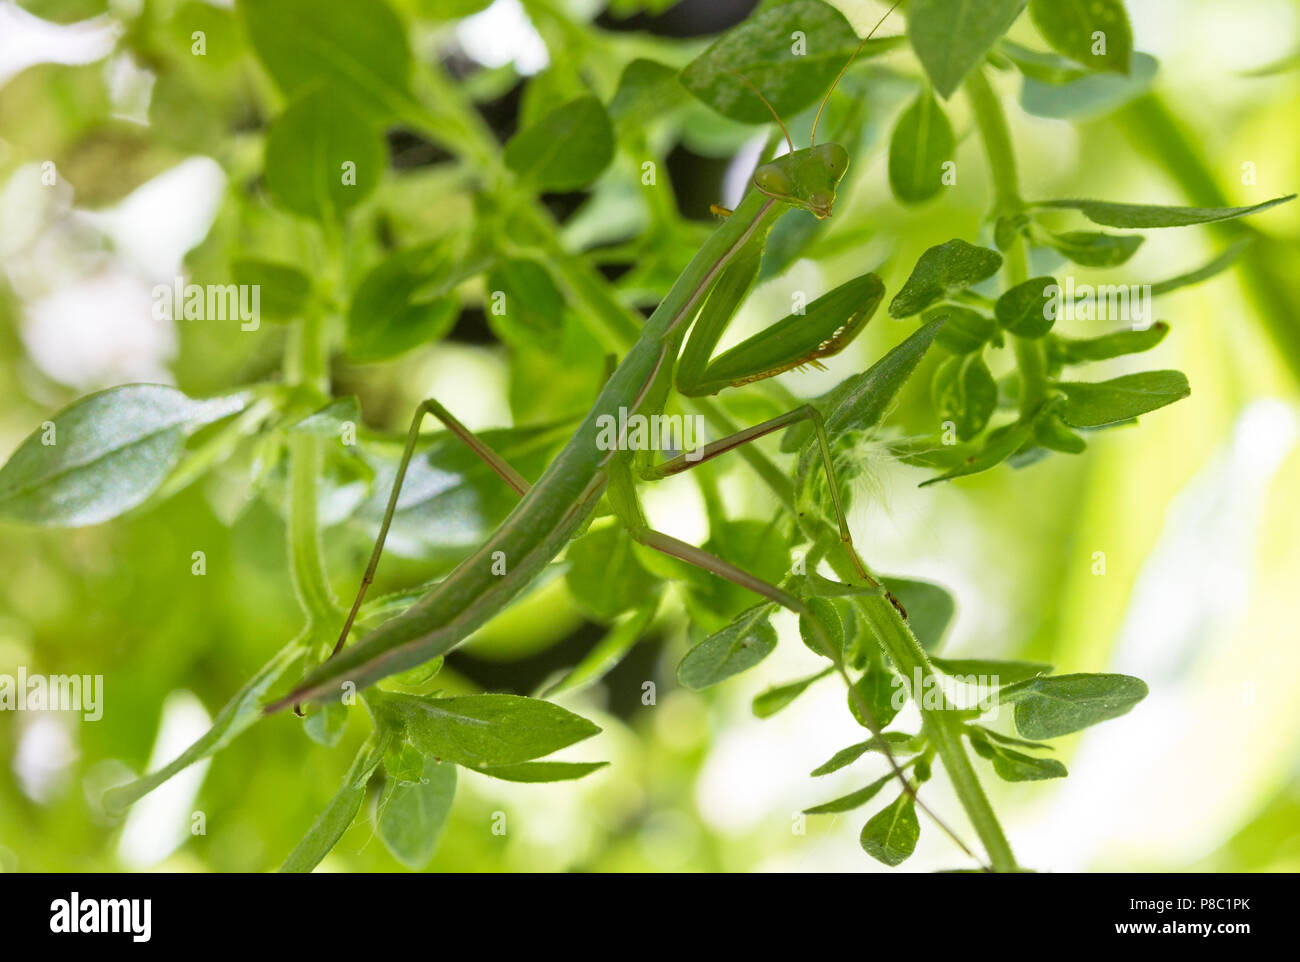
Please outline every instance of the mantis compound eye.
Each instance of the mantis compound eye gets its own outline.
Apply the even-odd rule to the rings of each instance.
[[[766,193],[781,196],[789,196],[793,189],[793,184],[787,172],[779,166],[773,165],[764,165],[756,171],[754,179],[756,186]]]

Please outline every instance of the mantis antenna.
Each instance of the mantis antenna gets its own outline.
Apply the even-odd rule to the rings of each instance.
[[[745,84],[764,104],[768,109],[781,129],[791,153],[795,151],[794,144],[786,127],[776,110],[758,88],[743,74],[733,69],[727,68],[727,72],[733,74]]]
[[[815,137],[820,118],[831,94],[867,42],[888,17],[900,6],[903,0],[897,0],[875,24],[855,49],[838,74],[828,90],[816,114],[810,137],[810,147],[815,145]]]

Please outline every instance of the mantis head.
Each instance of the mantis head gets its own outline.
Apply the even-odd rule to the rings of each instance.
[[[831,216],[837,186],[847,169],[849,158],[847,150],[838,144],[826,143],[820,145],[793,151],[758,167],[754,176],[754,185],[762,193],[811,212],[821,220]]]

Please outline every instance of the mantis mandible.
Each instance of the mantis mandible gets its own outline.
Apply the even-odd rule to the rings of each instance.
[[[817,110],[808,148],[796,149],[777,113],[747,78],[736,74],[769,108],[784,133],[790,152],[758,166],[744,198],[700,248],[643,327],[639,338],[612,372],[580,427],[533,485],[432,398],[417,408],[369,565],[331,657],[311,671],[291,693],[267,707],[267,713],[304,702],[338,700],[347,682],[359,689],[433,659],[457,646],[536,578],[582,528],[604,498],[635,541],[738,584],[806,618],[825,652],[848,681],[841,659],[803,599],[697,547],[651,528],[637,501],[636,482],[666,478],[803,420],[813,425],[841,537],[863,582],[884,592],[854,551],[835,476],[830,445],[819,411],[809,404],[656,465],[647,454],[597,445],[601,422],[611,417],[662,413],[671,388],[693,398],[767,378],[838,353],[856,337],[884,297],[883,283],[873,274],[858,276],[715,358],[712,353],[756,278],[767,235],[781,214],[799,208],[823,219],[832,215],[836,190],[849,165],[848,151],[836,143],[815,144],[817,124],[833,89],[887,13],[847,61]],[[377,626],[352,647],[343,648],[378,563],[424,415],[433,414],[495,470],[522,497],[513,511],[479,548],[403,613]],[[916,795],[885,743],[885,754],[905,790]],[[881,733],[858,694],[858,706],[874,736]]]

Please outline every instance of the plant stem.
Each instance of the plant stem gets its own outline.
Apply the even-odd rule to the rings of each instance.
[[[965,87],[987,155],[994,192],[991,215],[995,219],[1016,217],[1024,212],[1025,204],[1020,194],[1016,162],[1005,113],[998,97],[981,68],[974,71],[965,82]],[[1020,376],[1020,412],[1022,419],[1029,419],[1047,395],[1046,362],[1040,340],[1013,336],[1012,343]],[[1027,280],[1029,276],[1028,252],[1024,236],[1018,231],[1008,249],[1004,251],[1004,275],[1008,289]]]
[[[317,506],[317,485],[322,463],[321,438],[306,432],[290,432],[287,441],[289,459],[288,548],[292,581],[310,631],[314,627],[336,622],[341,612],[328,584],[321,547]],[[311,385],[324,393],[329,390],[325,348],[321,334],[320,317],[312,315],[299,321],[292,332],[284,366],[286,382],[292,385]]]

